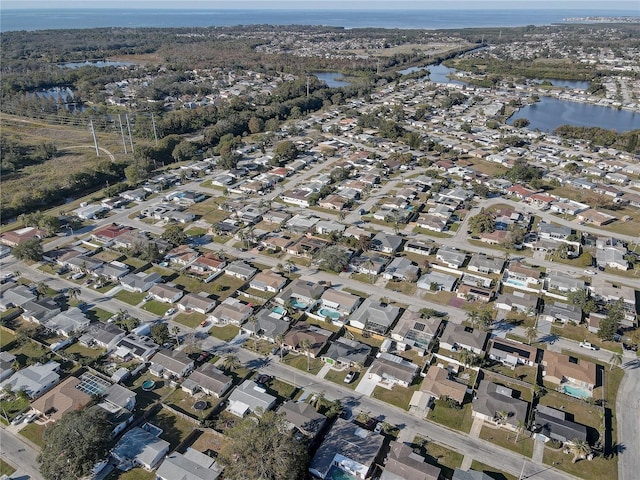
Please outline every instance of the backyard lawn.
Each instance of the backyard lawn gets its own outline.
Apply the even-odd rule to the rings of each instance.
[[[63,350],[67,354],[77,354],[85,358],[89,359],[93,359],[99,356],[105,352],[105,350],[100,348],[95,349],[85,347],[76,342]]]
[[[190,395],[179,388],[177,389],[164,400],[164,403],[196,419],[206,418],[209,414],[220,401],[218,398],[206,396],[195,398]],[[209,407],[204,410],[197,411],[193,408],[194,404],[199,400],[206,401]]]
[[[153,376],[147,373],[143,373],[132,381],[128,381],[126,386],[137,394],[136,397],[136,409],[145,410],[155,403],[159,401],[174,390],[168,386],[168,381]],[[147,380],[151,380],[156,383],[151,391],[146,391],[142,389],[142,384]]]
[[[159,436],[170,443],[170,450],[174,449],[192,432],[196,425],[195,423],[178,416],[165,409],[161,409],[156,415],[149,419],[149,422],[163,430],[163,433]]]

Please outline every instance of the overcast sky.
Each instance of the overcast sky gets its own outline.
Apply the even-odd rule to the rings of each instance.
[[[241,9],[245,8],[258,9],[316,9],[320,10],[341,9],[365,10],[380,9],[388,10],[395,9],[451,9],[455,8],[474,9],[494,9],[498,8],[511,9],[538,9],[613,10],[636,11],[640,16],[640,2],[636,0],[525,0],[449,0],[445,1],[423,0],[397,0],[393,1],[363,0],[328,1],[314,0],[282,1],[276,0],[241,0],[223,1],[201,0],[33,0],[1,0],[1,9],[24,9],[45,8],[49,9],[72,8],[106,8],[193,9]]]

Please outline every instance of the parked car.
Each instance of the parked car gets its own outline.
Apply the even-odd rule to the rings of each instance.
[[[204,321],[201,322],[199,326],[202,327],[206,327],[208,323],[205,319]]]
[[[176,313],[176,309],[174,308],[170,308],[170,309],[166,311],[165,316],[169,316],[175,313]]]
[[[583,272],[587,275],[596,275],[597,273],[596,271],[589,269],[588,269]]]
[[[262,385],[266,384],[267,382],[271,380],[271,376],[264,374],[260,374],[257,378],[256,383]]]
[[[280,349],[279,347],[275,347],[271,349],[270,354],[273,355],[277,355],[279,353]]]
[[[36,419],[38,415],[38,414],[34,412],[27,415],[24,420],[24,423],[30,423]]]
[[[375,433],[381,433],[383,425],[383,423],[382,422],[378,422],[375,427],[374,430]]]
[[[212,357],[211,353],[207,352],[204,352],[200,354],[201,355],[197,358],[197,362],[202,362],[202,363],[208,360]]]
[[[351,371],[349,372],[348,372],[344,379],[344,383],[350,383],[354,380],[356,371]]]
[[[24,418],[25,420],[25,415],[23,414],[18,414],[12,421],[11,423],[14,425],[18,425],[23,422]]]
[[[370,430],[374,430],[376,427],[378,423],[378,420],[374,418],[370,418],[365,424],[365,427]]]
[[[594,350],[594,351],[599,349],[598,347],[586,341],[583,341],[579,343],[579,345],[580,347],[585,348],[590,350]]]

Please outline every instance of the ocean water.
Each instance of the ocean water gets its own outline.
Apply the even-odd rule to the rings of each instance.
[[[441,29],[483,27],[504,27],[530,25],[549,25],[555,23],[562,23],[565,18],[593,16],[639,16],[639,11],[593,10],[492,10],[488,9],[468,10],[301,10],[197,10],[105,9],[56,9],[7,10],[3,9],[0,16],[0,32],[57,29],[78,29],[104,27],[198,27],[264,24],[283,25],[322,25],[349,28],[374,27],[409,29]]]

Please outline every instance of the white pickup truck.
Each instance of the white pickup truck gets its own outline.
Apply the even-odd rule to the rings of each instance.
[[[594,350],[594,351],[599,349],[598,347],[586,341],[583,341],[579,343],[579,345],[580,347],[585,348],[590,350]]]

